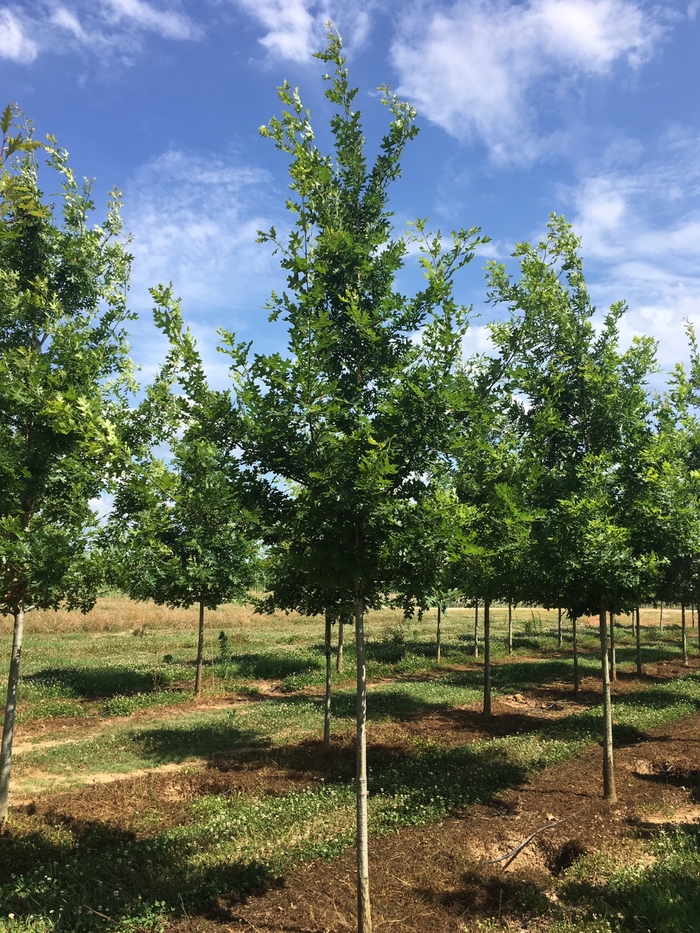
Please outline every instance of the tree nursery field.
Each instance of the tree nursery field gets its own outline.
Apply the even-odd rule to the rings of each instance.
[[[192,692],[197,636],[191,612],[103,597],[91,614],[35,612],[27,637],[19,697],[10,817],[0,850],[0,931],[289,931],[314,933],[354,927],[354,639],[346,636],[342,671],[337,672],[334,634],[331,748],[322,745],[325,658],[322,620],[293,615],[258,616],[245,606],[227,605],[207,618],[203,687],[196,701]],[[562,646],[558,647],[557,612],[519,607],[514,611],[513,652],[506,653],[506,607],[492,608],[492,717],[482,715],[483,662],[474,656],[474,608],[452,608],[442,615],[442,664],[435,660],[435,609],[409,621],[389,610],[367,614],[370,863],[376,928],[416,931],[692,931],[700,914],[698,827],[700,787],[697,752],[700,735],[700,667],[694,645],[686,668],[680,656],[679,610],[659,609],[641,610],[644,676],[638,679],[629,617],[616,618],[617,681],[612,684],[618,802],[603,801],[600,773],[602,715],[597,619],[579,622],[580,692],[573,692],[569,627],[564,619]]]

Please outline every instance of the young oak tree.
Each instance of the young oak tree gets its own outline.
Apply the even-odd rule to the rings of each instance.
[[[407,254],[407,238],[393,234],[387,187],[400,176],[400,159],[405,146],[416,134],[414,109],[383,89],[391,121],[373,165],[368,163],[359,112],[352,109],[357,91],[349,86],[340,38],[331,31],[326,49],[317,56],[334,68],[325,95],[336,110],[331,120],[334,155],[323,155],[316,146],[310,118],[297,91],[284,84],[278,91],[285,110],[261,130],[290,161],[291,196],[287,204],[296,222],[285,244],[273,229],[260,237],[281,253],[288,291],[271,297],[271,317],[288,322],[288,355],[256,356],[241,377],[240,402],[247,425],[244,458],[259,475],[270,477],[270,492],[278,498],[278,522],[290,522],[299,549],[321,588],[345,594],[354,604],[357,664],[357,758],[356,767],[358,906],[358,931],[371,933],[367,820],[365,608],[393,590],[394,542],[399,513],[407,502],[421,503],[451,428],[451,398],[446,378],[459,355],[467,314],[452,298],[452,277],[472,256],[479,239],[477,230],[459,231],[445,250],[440,237],[426,238],[422,221],[418,226],[427,286],[411,299],[397,291],[394,280]]]
[[[45,202],[39,184],[39,165],[30,151],[5,163],[0,180],[2,231],[0,238],[0,612],[13,616],[14,629],[0,760],[0,826],[6,821],[25,612],[35,608],[57,608],[61,603],[88,611],[95,601],[101,565],[90,540],[97,521],[90,502],[99,496],[120,461],[120,447],[115,426],[125,403],[124,392],[131,387],[131,367],[123,324],[128,318],[126,298],[130,261],[119,218],[119,192],[111,192],[106,222],[90,227],[89,216],[94,207],[89,182],[78,185],[68,165],[66,154],[50,136],[45,148],[53,184],[60,179],[60,212]],[[9,132],[7,111],[2,123],[5,139]]]
[[[528,496],[534,518],[530,538],[530,564],[534,571],[533,589],[545,606],[564,606],[573,620],[585,614],[599,615],[604,716],[604,797],[616,800],[613,766],[612,719],[607,642],[607,615],[633,608],[657,571],[658,559],[635,534],[630,509],[636,486],[632,479],[651,440],[650,407],[645,384],[655,365],[655,345],[649,338],[636,339],[625,353],[618,348],[618,323],[625,310],[624,302],[611,306],[597,331],[592,322],[594,311],[586,288],[578,238],[562,217],[551,216],[547,236],[539,245],[519,244],[514,255],[520,260],[520,279],[514,282],[501,264],[490,263],[491,301],[508,305],[512,319],[493,327],[494,340],[502,354],[511,357],[510,384],[515,422],[522,437],[523,456],[531,463]]]
[[[245,597],[253,583],[257,551],[252,516],[243,503],[244,497],[235,442],[237,431],[229,392],[216,392],[208,386],[202,362],[189,329],[185,331],[179,302],[172,299],[172,288],[150,289],[156,304],[154,318],[170,340],[170,353],[162,370],[140,407],[131,416],[125,439],[132,450],[132,459],[118,486],[108,527],[103,537],[113,565],[112,580],[132,598],[185,608],[198,605],[198,640],[194,694],[198,697],[202,684],[205,610],[216,610],[221,604]],[[165,459],[156,457],[156,445],[167,445],[170,454]],[[224,446],[218,440],[223,434],[228,440]]]

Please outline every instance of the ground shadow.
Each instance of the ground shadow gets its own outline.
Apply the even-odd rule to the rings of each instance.
[[[47,668],[22,677],[22,682],[42,686],[59,686],[67,690],[67,695],[80,699],[106,699],[121,695],[126,696],[157,691],[159,685],[157,676],[151,671],[141,671],[126,667],[67,667],[65,668]]]
[[[129,734],[130,742],[137,747],[141,756],[156,764],[177,763],[193,757],[199,757],[211,759],[218,755],[226,755],[242,748],[254,748],[262,750],[270,746],[270,741],[253,730],[237,728],[230,719],[217,722],[202,724],[176,723],[160,728],[142,728]]]
[[[193,844],[164,835],[144,838],[105,823],[55,817],[52,827],[11,827],[5,832],[0,850],[0,878],[13,879],[13,883],[0,885],[0,915],[14,914],[15,922],[21,922],[30,916],[61,917],[61,928],[79,933],[105,927],[107,920],[117,923],[131,920],[135,929],[153,929],[153,913],[179,913],[193,909],[214,915],[220,912],[218,898],[224,895],[230,904],[243,902],[252,895],[258,895],[281,883],[280,876],[258,861],[234,861],[214,866],[202,864],[193,859]]]

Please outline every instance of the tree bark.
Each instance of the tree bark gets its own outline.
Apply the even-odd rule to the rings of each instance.
[[[684,603],[681,604],[681,625],[682,647],[682,655],[683,665],[687,667],[689,663],[688,661],[687,644],[686,612],[686,608]]]
[[[326,662],[325,673],[324,725],[323,736],[323,744],[325,749],[330,749],[331,703],[331,617],[329,612],[325,613],[325,658]]]
[[[479,657],[478,628],[479,608],[479,603],[478,598],[475,602],[474,631],[474,657],[477,658]]]
[[[7,819],[11,769],[12,749],[17,702],[17,696],[22,648],[24,617],[24,604],[21,600],[14,614],[13,641],[8,680],[7,697],[2,738],[0,749],[0,830],[5,826]]]
[[[358,933],[372,933],[372,923],[369,884],[368,841],[368,802],[366,743],[366,701],[367,691],[364,628],[364,601],[362,587],[357,582],[355,600],[356,650],[357,658],[356,784],[357,858],[357,900],[358,906],[357,925]]]
[[[490,650],[490,600],[485,598],[484,605],[483,623],[484,627],[484,690],[483,713],[485,718],[490,718],[492,710],[491,705],[491,673]]]
[[[558,648],[561,648],[563,643],[562,622],[562,609],[560,606],[558,609],[558,617],[557,640],[557,644]]]
[[[639,607],[636,607],[635,611],[636,633],[636,652],[637,676],[641,678],[643,675],[642,654],[641,649],[641,636],[640,613]]]
[[[573,658],[573,673],[574,693],[579,694],[579,666],[578,659],[577,636],[577,619],[575,615],[572,620],[572,636]]]
[[[338,639],[336,661],[336,672],[342,672],[343,666],[344,629],[344,620],[342,614],[338,620]]]
[[[659,629],[662,633],[663,631],[663,602],[660,603],[659,625]]]
[[[508,600],[508,654],[512,654],[513,648],[513,633],[512,610],[512,600]]]
[[[608,665],[607,609],[603,601],[600,610],[600,634],[603,698],[603,775],[604,797],[612,803],[617,801],[614,773],[613,740],[612,735],[612,714],[609,663]]]
[[[609,615],[610,623],[610,655],[611,677],[612,682],[616,682],[617,678],[616,657],[615,632],[614,631],[614,615],[611,610]]]
[[[204,634],[204,601],[200,599],[199,604],[198,646],[197,648],[196,669],[196,673],[194,691],[195,698],[201,691],[203,670]]]
[[[436,660],[438,666],[441,662],[441,606],[438,601],[437,608],[437,616],[436,639]]]

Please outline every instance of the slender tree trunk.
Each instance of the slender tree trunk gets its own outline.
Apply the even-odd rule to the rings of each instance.
[[[356,583],[355,612],[357,669],[357,735],[356,758],[357,872],[357,886],[358,908],[357,925],[358,933],[372,933],[372,923],[369,884],[368,839],[368,800],[366,742],[366,703],[367,691],[364,632],[364,599],[361,585]]]
[[[324,727],[323,734],[323,744],[325,749],[330,749],[331,705],[331,617],[329,612],[325,613],[325,658],[326,662],[325,673]]]
[[[490,649],[490,601],[488,598],[484,600],[483,624],[484,628],[484,690],[483,713],[485,718],[490,718],[492,710],[491,705],[491,672]]]
[[[639,607],[636,607],[635,611],[636,633],[636,652],[637,676],[641,678],[643,675],[642,654],[641,649],[641,636],[640,613]]]
[[[681,604],[681,623],[682,645],[682,655],[683,665],[687,667],[688,665],[687,640],[686,615],[686,608],[684,603]]]
[[[614,629],[614,616],[611,610],[609,615],[610,623],[610,654],[611,676],[611,681],[616,682],[617,678],[616,657],[615,632]]]
[[[508,654],[512,654],[513,650],[513,631],[512,608],[512,600],[509,600],[508,605]]]
[[[695,626],[695,604],[691,602],[691,626],[694,630]]]
[[[21,600],[14,615],[13,641],[8,681],[7,697],[1,746],[0,747],[0,830],[5,826],[7,818],[11,769],[12,749],[17,701],[17,696],[22,648],[24,616],[24,604]]]
[[[343,666],[344,629],[344,619],[341,614],[338,621],[338,639],[336,661],[336,672],[342,672]]]
[[[562,622],[562,609],[560,606],[558,609],[558,619],[557,638],[557,642],[558,648],[561,648],[563,643]]]
[[[580,689],[579,674],[579,665],[577,639],[577,618],[573,615],[572,622],[572,638],[573,660],[573,677],[574,693],[578,694]]]
[[[196,673],[194,691],[195,696],[199,696],[201,692],[203,669],[204,633],[204,600],[199,600],[199,607],[198,642],[196,665]]]
[[[613,742],[612,735],[612,713],[609,666],[608,662],[607,613],[605,603],[602,601],[600,611],[600,634],[603,698],[604,723],[603,746],[603,774],[604,798],[614,803],[617,799],[614,774]]]
[[[474,657],[479,658],[478,626],[479,612],[479,603],[478,598],[475,602],[474,631]]]
[[[663,602],[660,603],[659,625],[659,629],[662,633],[663,631]]]
[[[436,660],[438,666],[441,662],[441,606],[438,601],[437,608],[437,616],[436,639]]]

